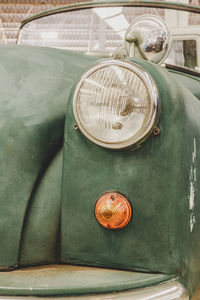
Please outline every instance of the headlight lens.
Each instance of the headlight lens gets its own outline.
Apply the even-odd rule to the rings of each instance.
[[[92,141],[99,145],[109,148],[118,149],[124,148],[138,143],[142,141],[144,137],[150,134],[155,124],[157,117],[158,93],[155,85],[151,77],[141,68],[137,65],[128,62],[112,60],[114,61],[105,61],[90,69],[82,78],[78,85],[74,95],[74,110],[75,118],[81,131]]]

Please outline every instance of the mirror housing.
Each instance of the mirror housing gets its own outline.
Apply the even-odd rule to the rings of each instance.
[[[134,58],[144,59],[157,64],[161,64],[167,57],[169,53],[171,46],[172,38],[168,27],[162,18],[157,16],[147,14],[149,15],[144,15],[135,19],[131,24],[128,29],[125,36],[125,41],[124,41],[126,53],[131,58],[136,57]]]

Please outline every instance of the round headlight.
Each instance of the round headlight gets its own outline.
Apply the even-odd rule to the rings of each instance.
[[[90,69],[81,79],[75,91],[73,104],[75,119],[80,129],[85,136],[93,142],[107,148],[120,149],[141,143],[152,131],[155,126],[157,120],[158,102],[158,92],[152,79],[147,72],[137,65],[129,62],[113,60],[102,62]]]

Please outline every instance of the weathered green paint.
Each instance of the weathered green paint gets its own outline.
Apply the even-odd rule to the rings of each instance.
[[[1,201],[0,220],[0,267],[14,267],[18,265],[30,265],[54,262],[100,266],[145,271],[150,274],[141,274],[140,287],[143,278],[148,278],[144,285],[157,283],[149,280],[152,272],[165,273],[167,279],[169,274],[180,276],[182,281],[192,294],[200,280],[200,241],[199,237],[200,227],[200,204],[198,200],[199,180],[199,171],[197,167],[200,162],[198,151],[200,130],[199,118],[200,114],[198,79],[170,72],[147,62],[135,61],[151,74],[159,90],[161,103],[161,113],[159,125],[162,134],[156,138],[152,136],[139,148],[133,151],[114,151],[101,148],[92,143],[73,127],[75,122],[72,107],[73,91],[82,73],[96,62],[97,58],[62,50],[22,46],[18,47],[5,46],[0,48],[0,146],[0,197]],[[94,216],[94,205],[98,196],[105,191],[115,189],[128,196],[133,206],[133,217],[131,223],[123,231],[112,232],[102,228],[97,222]],[[0,292],[10,294],[16,294],[20,284],[25,295],[29,283],[35,281],[35,293],[56,293],[53,288],[49,291],[41,286],[35,275],[22,282],[20,273],[0,273]],[[62,184],[61,231],[61,241],[59,232],[60,212],[60,194]],[[73,287],[68,284],[65,290],[58,286],[57,294],[64,294]],[[64,139],[64,161],[62,162],[62,145],[65,118],[66,120]],[[190,219],[195,215],[195,223],[190,233]],[[136,287],[135,272],[133,276],[130,289]],[[83,293],[81,287],[74,286],[74,293]],[[109,288],[115,289],[112,279]],[[98,274],[99,278],[104,278],[103,272]],[[94,291],[90,286],[86,292]],[[195,206],[190,208],[193,199]],[[67,272],[65,279],[71,276]],[[84,274],[83,279],[88,277]]]
[[[162,272],[168,274],[184,274],[191,271],[190,276],[195,274],[196,282],[187,283],[191,292],[199,280],[200,270],[199,259],[200,253],[193,249],[198,246],[199,240],[198,234],[200,229],[200,206],[197,193],[199,182],[195,182],[195,192],[194,196],[196,221],[193,232],[190,234],[190,215],[189,202],[191,195],[191,186],[194,180],[191,176],[191,168],[195,168],[200,162],[198,154],[193,164],[194,139],[198,150],[199,145],[200,125],[199,121],[200,113],[200,104],[196,97],[174,79],[173,75],[159,67],[144,61],[136,61],[153,76],[160,93],[161,111],[162,111],[159,124],[161,135],[157,137],[150,137],[141,147],[134,151],[114,151],[104,149],[92,143],[79,132],[73,129],[74,119],[72,108],[73,91],[67,109],[67,114],[65,126],[64,158],[63,169],[62,226],[61,261],[79,264],[110,267],[153,272]],[[117,190],[127,195],[133,208],[133,218],[129,225],[123,230],[115,232],[102,228],[95,219],[94,212],[94,205],[99,195],[108,190]],[[189,267],[192,260],[196,261],[196,270]],[[192,251],[195,251],[196,255],[192,257]]]
[[[170,70],[171,73],[174,74],[174,78],[184,85],[192,94],[200,100],[200,75],[198,76],[193,76],[179,72]]]
[[[135,7],[139,6],[146,7],[157,7],[187,11],[196,12],[200,12],[200,7],[194,5],[177,2],[170,2],[143,0],[133,0],[129,1],[125,0],[108,0],[110,1],[105,1],[78,3],[72,4],[65,6],[44,11],[36,14],[23,20],[21,24],[21,29],[27,23],[36,19],[50,15],[51,15],[68,11],[78,10],[82,9],[86,9],[94,7],[100,7],[121,6],[130,6]]]
[[[19,259],[24,263],[33,263],[30,256],[37,257],[34,253],[35,249],[30,249],[29,257],[20,258],[20,242],[25,238],[25,244],[22,248],[22,253],[27,253],[26,246],[26,241],[29,243],[26,232],[29,232],[29,226],[28,222],[32,222],[33,216],[29,218],[29,214],[35,209],[31,202],[37,197],[43,198],[42,192],[46,198],[46,192],[37,189],[40,184],[43,177],[54,157],[62,146],[64,124],[66,105],[69,93],[76,77],[94,58],[87,57],[69,52],[45,48],[1,46],[0,51],[0,143],[0,198],[1,202],[0,217],[0,267],[16,267],[19,263]],[[35,208],[37,212],[44,212],[44,217],[47,215],[42,206]],[[33,231],[37,229],[40,224],[35,224]],[[48,218],[49,226],[51,228],[51,218]],[[60,187],[58,184],[56,193],[59,193]],[[48,261],[52,259],[51,255],[44,261]],[[45,245],[48,249],[49,244]],[[61,199],[57,199],[58,203]],[[41,216],[36,217],[41,219]]]
[[[36,265],[54,263],[59,260],[60,236],[61,201],[62,166],[62,151],[60,151],[44,173],[40,177],[34,192],[28,204],[28,212],[23,228],[23,232],[21,242],[21,247],[19,257],[19,265]]]
[[[25,295],[30,296],[38,296],[73,295],[101,293],[117,291],[121,291],[153,285],[166,281],[173,277],[161,274],[148,274],[125,271],[113,270],[98,268],[79,267],[75,266],[55,265],[51,266],[28,268],[5,273],[0,273],[0,295],[16,295],[21,296]]]

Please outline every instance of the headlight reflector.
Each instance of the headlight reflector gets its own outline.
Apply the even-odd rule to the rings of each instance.
[[[124,148],[134,144],[140,141],[151,132],[155,124],[157,114],[158,94],[156,87],[152,79],[147,72],[137,65],[123,61],[111,60],[113,61],[105,61],[90,69],[81,79],[76,89],[74,96],[74,110],[75,118],[81,131],[92,141],[99,145],[109,148],[118,149]]]

